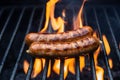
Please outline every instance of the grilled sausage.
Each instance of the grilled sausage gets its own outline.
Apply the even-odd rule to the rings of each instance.
[[[31,33],[27,34],[25,38],[26,44],[30,45],[31,43],[36,42],[51,42],[58,41],[56,42],[67,41],[65,42],[69,41],[67,42],[74,40],[74,39],[78,39],[88,36],[92,35],[93,31],[93,29],[91,27],[87,26],[84,27],[79,29],[66,32],[60,33],[48,33],[50,34],[46,33]]]
[[[97,38],[90,36],[84,38],[83,39],[77,40],[75,40],[71,42],[58,42],[60,43],[56,42],[34,42],[30,45],[29,50],[27,50],[28,53],[35,56],[44,57],[71,57],[83,54],[84,52],[84,54],[90,52],[91,52],[97,49],[100,43],[100,42]]]

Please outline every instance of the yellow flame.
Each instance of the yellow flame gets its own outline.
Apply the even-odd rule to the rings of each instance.
[[[58,32],[63,32],[64,30],[64,21],[61,17],[55,18],[54,16],[55,4],[60,0],[50,0],[47,2],[46,9],[46,19],[44,28],[39,32],[45,32],[47,30],[49,22],[50,19],[53,30],[58,30]],[[65,16],[64,10],[62,14],[64,15],[62,16]]]
[[[57,74],[59,75],[60,73],[60,59],[56,59],[54,64],[53,67],[53,71]],[[64,69],[64,80],[67,76],[68,72],[68,63],[70,62],[65,60]]]
[[[75,74],[75,58],[71,58],[70,60],[69,67],[69,71],[73,74]]]
[[[74,22],[73,23],[74,29],[82,28],[83,26],[83,22],[82,24],[83,20],[82,22],[83,18],[82,20],[82,14],[84,5],[87,0],[83,0],[82,6],[81,7],[77,16],[77,18],[74,18]]]
[[[105,48],[107,55],[109,55],[111,50],[110,47],[110,46],[107,39],[105,35],[102,36],[105,47]]]
[[[113,63],[112,59],[109,58],[108,60],[110,68],[112,69],[113,67]]]
[[[49,63],[47,75],[47,77],[50,77],[51,71],[51,61],[50,59]]]
[[[80,71],[82,71],[85,66],[85,57],[84,56],[80,56],[79,58],[80,62]]]
[[[94,61],[95,65],[96,73],[97,80],[104,80],[104,69],[102,67],[98,66],[98,60],[97,59],[101,49],[100,45],[98,48],[94,53]],[[95,33],[94,31],[93,35],[94,37],[99,38],[96,31]]]
[[[43,67],[42,68],[42,63],[41,59],[37,58],[36,57],[34,64],[32,73],[31,77],[34,78],[42,71]]]
[[[26,75],[29,67],[29,64],[27,60],[24,60],[23,65],[23,69],[25,73]]]
[[[96,66],[96,75],[97,73],[96,77],[97,75],[97,80],[104,80],[104,69],[98,66]]]

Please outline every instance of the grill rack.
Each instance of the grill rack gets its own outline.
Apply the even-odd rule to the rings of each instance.
[[[22,9],[17,23],[15,28],[14,29],[12,36],[7,47],[5,52],[4,53],[2,60],[0,62],[0,74],[1,76],[4,67],[12,45],[19,27],[21,21],[24,13],[27,8],[31,8],[32,10],[28,24],[28,26],[26,30],[25,34],[29,33],[30,30],[32,26],[31,25],[36,8],[41,8],[41,6],[36,6],[38,7],[29,6],[31,7],[20,7]],[[109,30],[111,33],[111,37],[112,37],[116,53],[114,54],[116,54],[119,61],[120,63],[120,56],[119,49],[117,44],[117,40],[116,39],[113,31],[112,28],[110,21],[108,17],[108,13],[106,12],[107,8],[101,7],[103,10],[104,16],[105,14],[105,18],[107,21],[106,25],[107,24],[109,28]],[[6,29],[10,21],[12,16],[13,16],[13,12],[19,7],[9,7],[6,8],[2,7],[0,11],[0,18],[1,16],[6,9],[10,9],[10,12],[3,27],[2,28],[0,35],[0,41],[3,42],[1,41],[4,35]],[[16,61],[11,75],[10,76],[10,80],[14,80],[16,75],[17,69],[19,65],[20,60],[22,56],[25,53],[23,53],[25,48],[25,44],[24,40],[23,40],[18,56],[17,60]],[[107,71],[109,77],[108,78],[109,80],[113,80],[112,72],[111,72],[108,62],[108,56],[106,54],[105,47],[103,43],[102,43],[101,47],[103,51],[102,55],[103,54],[104,55],[103,58],[105,62],[105,64]],[[91,8],[94,13],[95,21],[96,19],[96,25],[98,26],[96,26],[100,35],[99,35],[101,40],[103,40],[102,37],[102,33],[98,19],[98,16],[96,12],[97,8],[97,7],[95,8],[93,7]],[[95,73],[94,59],[92,53],[90,56],[90,63],[92,75],[93,80],[97,80],[96,77],[96,71]],[[79,59],[78,57],[74,58],[76,59],[75,61],[76,67],[75,65],[76,71],[75,69],[76,73],[76,80],[80,80],[80,74],[79,63]],[[61,59],[60,68],[60,72],[59,79],[62,80],[64,79],[64,59]],[[26,76],[26,80],[30,80],[30,77],[32,70],[34,62],[34,58],[31,57],[30,66],[28,72]],[[49,59],[46,59],[46,62],[43,72],[42,80],[46,80],[46,76],[49,63]],[[109,8],[112,9],[115,14],[115,16],[117,20],[120,24],[120,19],[119,14],[116,9],[117,8],[111,7]],[[40,30],[44,19],[45,10],[43,9],[41,17],[39,24],[39,26],[38,30]],[[87,15],[85,11],[86,9],[84,11],[85,24],[87,25],[89,24],[88,21]]]

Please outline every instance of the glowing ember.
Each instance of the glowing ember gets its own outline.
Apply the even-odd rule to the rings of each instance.
[[[110,46],[107,39],[105,35],[102,36],[105,47],[105,48],[107,55],[109,55],[111,50],[110,51]]]
[[[29,64],[27,60],[24,60],[23,65],[23,69],[25,73],[26,75],[29,67]]]

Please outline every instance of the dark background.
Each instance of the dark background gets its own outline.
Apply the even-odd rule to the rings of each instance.
[[[0,0],[0,5],[30,5],[35,4],[33,5],[37,4],[35,5],[41,5],[47,3],[45,2],[49,0]],[[88,3],[93,4],[120,4],[120,0],[88,0]],[[83,1],[81,0],[61,0],[62,2],[67,3],[71,2],[72,1],[76,2],[77,1]]]

